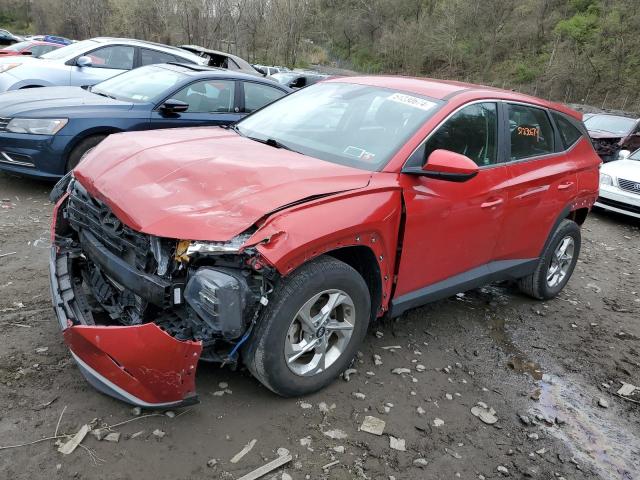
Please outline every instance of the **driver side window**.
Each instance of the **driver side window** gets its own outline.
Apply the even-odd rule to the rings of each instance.
[[[479,166],[491,165],[496,163],[498,146],[497,141],[498,123],[497,106],[495,102],[473,104],[463,108],[452,116],[433,133],[420,150],[422,163],[426,162],[429,156],[434,150],[442,149],[458,153],[466,156],[472,160]]]

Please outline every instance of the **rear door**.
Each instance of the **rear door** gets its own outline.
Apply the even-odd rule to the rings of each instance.
[[[124,72],[133,69],[135,62],[136,48],[129,45],[110,45],[93,50],[84,54],[93,60],[91,66],[80,67],[76,65],[71,66],[70,85],[75,86],[82,86],[93,85],[107,79]]]
[[[286,95],[288,93],[283,90],[274,86],[264,84],[258,82],[245,81],[240,82],[242,90],[240,110],[246,114],[255,111],[272,102]]]
[[[489,274],[487,264],[492,261],[494,250],[500,234],[506,205],[508,172],[503,160],[504,152],[500,137],[500,110],[498,101],[484,101],[465,106],[451,116],[430,135],[425,142],[410,158],[407,166],[421,166],[435,149],[443,149],[466,155],[480,167],[476,177],[462,183],[409,175],[401,175],[406,214],[398,277],[394,301],[403,302],[415,297],[431,296],[431,290],[440,292],[447,289],[446,282],[458,285]]]
[[[496,251],[496,259],[532,259],[538,257],[552,228],[560,215],[576,195],[577,189],[577,163],[567,152],[567,148],[548,110],[532,105],[517,103],[505,103],[503,107],[508,121],[506,125],[509,151],[508,169],[510,178],[507,190],[508,198],[503,230]]]
[[[240,112],[239,81],[224,79],[207,79],[194,82],[182,88],[169,97],[189,104],[189,109],[185,113],[165,114],[160,107],[162,102],[154,109],[151,115],[151,128],[169,128],[189,126],[227,125],[237,121],[244,115]]]

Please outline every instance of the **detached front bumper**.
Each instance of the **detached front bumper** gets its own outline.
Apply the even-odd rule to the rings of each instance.
[[[50,269],[51,294],[55,313],[63,332],[64,339],[86,380],[101,392],[131,404],[147,408],[160,408],[184,406],[198,402],[195,390],[195,371],[203,347],[200,342],[177,340],[152,323],[133,326],[112,326],[82,325],[78,320],[83,309],[89,308],[78,293],[69,268],[68,254],[58,252],[54,245],[51,250]]]

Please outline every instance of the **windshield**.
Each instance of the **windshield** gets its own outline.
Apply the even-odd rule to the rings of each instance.
[[[183,80],[186,76],[185,74],[156,65],[151,65],[132,70],[121,74],[104,81],[92,87],[91,92],[103,95],[119,100],[140,103],[151,102],[164,96],[166,91]]]
[[[241,135],[274,145],[279,145],[309,156],[336,163],[372,171],[380,169],[435,111],[438,101],[389,89],[353,84],[332,82],[317,84],[285,97],[249,116],[237,124],[237,129]]]
[[[635,124],[636,120],[630,118],[608,115],[594,115],[583,121],[588,130],[599,130],[621,135],[625,135],[628,134]]]
[[[45,54],[40,57],[40,58],[53,60],[70,58],[75,56],[80,55],[93,48],[97,47],[99,43],[93,40],[83,40],[85,41],[76,42]]]

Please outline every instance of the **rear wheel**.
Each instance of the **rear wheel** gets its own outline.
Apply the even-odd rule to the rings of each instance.
[[[87,153],[105,139],[107,135],[95,135],[84,139],[77,144],[73,149],[69,155],[68,159],[65,173],[71,171],[77,166]]]
[[[327,385],[348,367],[367,331],[370,316],[371,302],[368,287],[358,272],[348,265],[331,257],[323,256],[304,265],[291,275],[282,280],[272,296],[243,353],[244,363],[259,381],[276,393],[285,396],[299,396],[318,390]]]
[[[581,235],[579,226],[573,221],[566,219],[561,222],[552,235],[551,240],[539,260],[534,272],[526,277],[519,279],[519,287],[521,291],[535,298],[544,300],[554,298],[564,287],[573,273],[579,255],[581,244]]]

